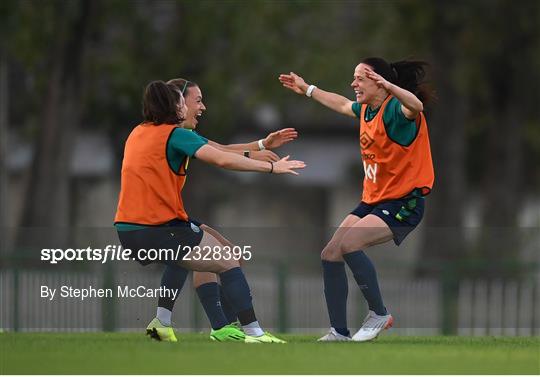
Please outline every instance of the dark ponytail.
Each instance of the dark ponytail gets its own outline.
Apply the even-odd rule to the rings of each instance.
[[[156,125],[161,124],[178,124],[182,122],[177,113],[177,108],[178,104],[181,99],[181,92],[173,85],[167,84],[162,81],[151,81],[145,89],[143,97],[143,118],[145,122],[149,122]]]
[[[426,61],[404,60],[388,64],[383,58],[371,57],[363,60],[362,63],[366,64],[372,67],[374,71],[390,82],[413,93],[425,104],[430,102],[434,97],[433,91],[424,80],[426,75],[426,69],[429,65]]]

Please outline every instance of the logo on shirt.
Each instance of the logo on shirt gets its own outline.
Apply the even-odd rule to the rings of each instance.
[[[360,145],[362,149],[365,149],[370,147],[374,142],[374,141],[365,131],[361,133],[360,138]]]
[[[373,183],[376,183],[376,178],[378,167],[378,163],[370,164],[365,161],[363,161],[363,165],[366,178],[369,180],[373,181]]]

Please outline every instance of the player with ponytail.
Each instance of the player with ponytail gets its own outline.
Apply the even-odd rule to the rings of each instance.
[[[355,68],[351,85],[356,95],[355,102],[335,93],[325,91],[313,85],[308,85],[303,78],[292,72],[280,75],[279,79],[283,86],[298,94],[310,97],[332,110],[359,119],[359,145],[364,171],[363,189],[360,203],[345,218],[321,254],[325,295],[331,326],[330,332],[319,341],[366,341],[376,338],[381,331],[392,326],[393,318],[383,303],[375,268],[365,251],[372,246],[394,240],[397,246],[420,222],[423,216],[425,199],[432,189],[434,176],[427,125],[423,111],[425,103],[432,99],[432,93],[424,82],[426,63],[421,61],[406,60],[390,63],[380,57],[371,57],[362,60]],[[346,311],[348,288],[345,264],[350,268],[369,306],[369,311],[360,329],[351,337],[347,324]]]

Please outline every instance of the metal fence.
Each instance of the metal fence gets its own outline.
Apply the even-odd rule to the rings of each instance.
[[[45,282],[50,286],[101,287],[122,285],[159,287],[160,275],[156,269],[143,274],[125,273],[110,271],[99,274],[68,272],[44,272],[33,270],[11,270],[5,269],[0,271],[1,325],[2,330],[22,331],[141,331],[154,316],[157,298],[89,298],[82,301],[71,298],[57,298],[53,300],[40,297],[40,287]],[[463,280],[458,281],[456,331],[458,335],[493,335],[524,336],[539,335],[539,312],[540,292],[537,278],[524,281],[508,280],[503,281]],[[258,317],[265,327],[284,332],[317,333],[325,331],[329,325],[324,299],[322,277],[316,274],[288,274],[282,269],[277,268],[247,273]],[[435,279],[385,278],[381,283],[385,303],[396,319],[393,333],[404,335],[426,335],[443,333],[445,314],[444,291],[441,281]],[[209,326],[189,278],[175,306],[173,319],[175,327],[188,331],[205,331]],[[359,327],[367,309],[355,280],[349,279],[348,324],[353,329]]]

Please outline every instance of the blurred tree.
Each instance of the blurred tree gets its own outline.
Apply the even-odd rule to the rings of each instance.
[[[21,8],[22,24],[28,26],[46,13],[52,18],[51,22],[52,28],[46,32],[48,38],[46,46],[29,45],[28,48],[47,49],[46,64],[43,74],[46,79],[46,86],[42,101],[42,108],[38,131],[35,140],[34,157],[26,197],[22,225],[28,227],[37,226],[60,227],[69,225],[70,171],[71,158],[76,133],[80,120],[81,108],[85,78],[82,71],[85,49],[89,35],[88,30],[92,16],[94,2],[87,0],[79,0],[66,3],[62,1],[50,1],[37,3],[22,3]]]
[[[438,94],[438,101],[428,113],[436,177],[433,194],[429,196],[426,220],[427,230],[418,267],[419,275],[443,276],[443,311],[445,315],[444,331],[454,333],[457,325],[457,309],[458,279],[463,276],[501,278],[513,276],[521,271],[514,268],[518,259],[520,235],[517,226],[517,216],[523,205],[527,176],[524,172],[524,154],[527,149],[524,139],[525,125],[534,123],[538,126],[537,108],[539,79],[537,70],[539,38],[539,8],[536,2],[525,2],[518,6],[508,0],[468,3],[458,2],[450,3],[415,1],[399,3],[399,13],[410,27],[401,29],[400,43],[421,47],[426,40],[433,69],[433,78]],[[483,194],[482,233],[478,245],[467,245],[464,241],[464,216],[467,206],[473,204],[468,193],[474,190]]]
[[[253,129],[254,115],[264,103],[274,106],[280,116],[278,125],[322,126],[326,130],[339,124],[350,125],[351,121],[283,91],[276,78],[280,72],[294,70],[323,87],[347,95],[353,68],[363,56],[380,55],[394,61],[411,55],[431,61],[439,102],[428,111],[437,183],[429,200],[426,222],[429,228],[446,232],[452,240],[441,243],[437,234],[429,232],[421,261],[428,265],[445,260],[462,259],[467,253],[461,234],[467,195],[470,190],[486,188],[488,207],[501,204],[504,208],[494,216],[483,213],[487,224],[501,224],[499,219],[514,219],[520,203],[510,203],[508,191],[537,187],[538,181],[523,186],[524,177],[532,176],[540,151],[537,102],[538,64],[538,5],[529,1],[516,8],[507,0],[447,3],[424,1],[381,2],[273,1],[121,1],[22,1],[6,0],[0,9],[7,16],[2,26],[12,81],[18,85],[10,84],[10,116],[28,125],[36,146],[23,224],[67,224],[66,203],[70,195],[66,177],[73,138],[77,127],[105,128],[114,140],[118,159],[127,134],[140,119],[140,98],[144,86],[149,80],[185,77],[201,84],[209,110],[201,126],[202,134],[224,141],[243,124]],[[504,158],[505,168],[493,163],[493,157],[502,154],[516,158]],[[501,134],[500,123],[511,124],[516,133]],[[512,27],[504,24],[505,14],[512,14]],[[514,53],[500,53],[501,45]],[[422,273],[438,273],[431,269],[420,269]],[[524,85],[532,89],[526,93],[519,89]],[[352,126],[351,137],[357,137]],[[448,233],[443,227],[453,227]]]
[[[484,15],[482,25],[475,23],[471,25],[471,32],[476,38],[469,38],[470,58],[475,64],[474,70],[468,71],[471,84],[468,89],[480,114],[473,121],[483,120],[483,154],[476,153],[474,157],[483,161],[483,168],[479,175],[479,188],[483,195],[482,225],[484,225],[476,257],[490,261],[490,267],[483,269],[485,275],[498,279],[522,274],[523,270],[514,268],[518,259],[523,232],[519,229],[518,216],[522,211],[527,192],[531,187],[532,177],[526,170],[525,158],[528,148],[526,138],[527,125],[535,122],[539,127],[538,106],[540,98],[540,75],[537,68],[540,43],[540,6],[537,2],[527,1],[518,6],[509,1],[498,0],[483,3],[492,9]],[[476,2],[476,12],[483,11]],[[509,18],[513,23],[508,25]]]

